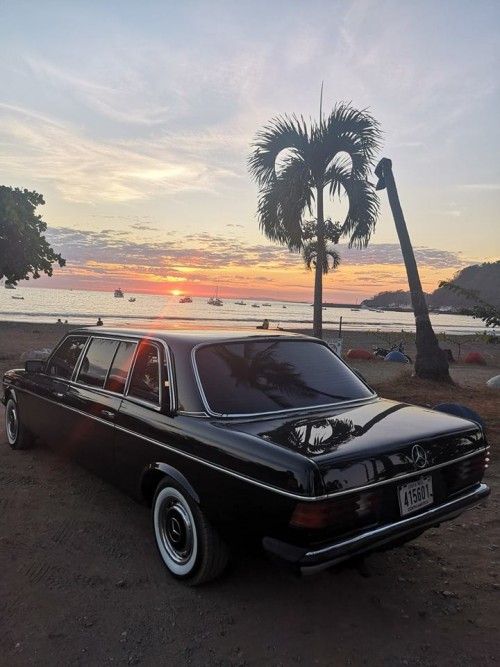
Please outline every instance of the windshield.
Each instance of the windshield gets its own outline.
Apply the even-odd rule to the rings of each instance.
[[[252,340],[203,346],[197,349],[195,359],[204,395],[211,412],[219,414],[252,414],[321,406],[351,400],[370,398],[373,394],[364,384],[328,347],[315,341],[291,340]]]

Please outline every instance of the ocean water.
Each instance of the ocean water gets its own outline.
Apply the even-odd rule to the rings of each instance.
[[[0,321],[21,321],[55,323],[58,318],[76,325],[94,325],[99,316],[107,326],[162,326],[166,328],[176,328],[202,326],[254,328],[268,318],[271,330],[279,326],[286,329],[312,327],[313,309],[310,303],[246,300],[246,305],[236,305],[237,299],[223,299],[223,307],[209,306],[205,298],[193,298],[193,303],[179,303],[179,297],[144,294],[125,293],[124,298],[115,298],[113,292],[106,292],[25,287],[9,290],[0,286]],[[353,310],[348,307],[328,307],[323,310],[323,327],[329,329],[350,329],[387,332],[415,332],[415,323],[413,313],[385,311]],[[447,314],[431,314],[431,319],[435,332],[457,335],[471,335],[484,331],[484,323],[471,317]]]

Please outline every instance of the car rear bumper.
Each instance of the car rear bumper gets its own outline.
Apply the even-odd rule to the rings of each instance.
[[[270,554],[287,563],[298,567],[302,574],[313,574],[341,563],[356,556],[388,547],[406,536],[410,537],[412,533],[417,533],[459,516],[463,512],[474,507],[489,495],[490,491],[488,486],[482,483],[474,488],[443,504],[430,508],[426,511],[377,528],[368,530],[357,535],[327,545],[317,549],[310,549],[306,547],[300,547],[269,537],[263,538],[263,547]]]

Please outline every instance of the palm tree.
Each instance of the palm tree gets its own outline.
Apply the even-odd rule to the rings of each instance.
[[[373,157],[379,146],[380,133],[378,123],[365,111],[355,110],[347,103],[340,103],[325,120],[320,112],[320,123],[310,122],[309,128],[303,118],[284,116],[274,118],[256,137],[249,161],[249,170],[259,187],[258,215],[260,228],[269,239],[288,246],[291,251],[301,252],[304,246],[303,215],[307,210],[316,220],[317,259],[315,269],[313,334],[322,338],[322,280],[326,247],[324,206],[325,194],[335,201],[346,195],[350,205],[339,235],[349,237],[349,247],[366,247],[375,225],[380,205],[374,187],[366,180]]]
[[[388,197],[402,251],[404,261],[406,269],[416,327],[416,346],[415,375],[420,378],[451,382],[451,378],[449,374],[449,366],[446,354],[440,347],[436,336],[433,330],[419,275],[418,269],[399,198],[392,170],[392,161],[384,157],[376,167],[375,173],[379,180],[377,184],[377,190],[387,188]]]
[[[326,246],[324,250],[323,267],[323,275],[327,275],[332,270],[337,269],[340,264],[341,260],[340,254],[335,249],[330,246]],[[303,246],[302,255],[307,270],[311,271],[313,267],[317,267],[317,254],[318,256],[317,242],[311,241]]]

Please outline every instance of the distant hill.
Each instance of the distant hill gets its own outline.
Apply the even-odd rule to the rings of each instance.
[[[405,310],[411,308],[411,300],[409,291],[398,290],[396,291],[385,291],[379,293],[370,299],[363,300],[361,305],[372,308],[383,307],[390,307]],[[427,302],[429,304],[429,295],[425,294]]]
[[[483,301],[500,308],[500,261],[490,263],[484,263],[480,265],[472,265],[456,273],[451,282],[469,290],[475,290]],[[470,306],[472,302],[443,288],[438,288],[432,294],[432,305],[436,307],[447,305]]]
[[[452,282],[468,290],[475,290],[482,300],[496,307],[500,307],[500,261],[469,266],[456,273],[452,278]],[[452,307],[457,309],[473,307],[473,302],[444,288],[438,288],[431,294],[425,294],[428,307],[431,309]],[[405,309],[411,307],[410,292],[399,290],[391,292],[382,292],[370,299],[362,301],[364,306],[371,307],[392,307]]]

